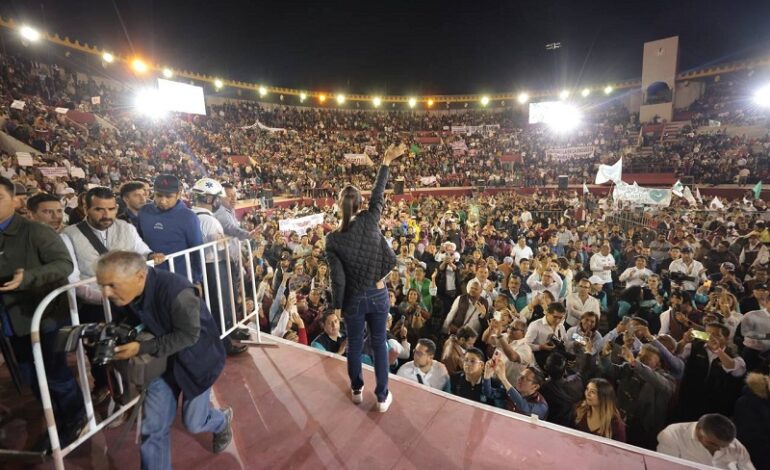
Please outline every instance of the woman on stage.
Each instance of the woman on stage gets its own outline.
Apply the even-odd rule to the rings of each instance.
[[[386,324],[390,306],[389,297],[383,280],[396,264],[396,256],[383,236],[379,225],[384,203],[384,194],[389,172],[389,164],[405,152],[406,146],[402,144],[396,146],[392,145],[387,149],[380,167],[367,209],[361,211],[362,197],[359,189],[351,185],[346,186],[339,194],[338,205],[342,214],[340,227],[326,236],[326,254],[331,272],[333,310],[342,320],[342,310],[348,339],[348,372],[351,383],[351,398],[354,403],[359,404],[363,401],[363,382],[361,362],[365,325],[368,325],[375,366],[377,410],[383,413],[387,411],[393,399],[388,387],[389,364],[386,343]]]

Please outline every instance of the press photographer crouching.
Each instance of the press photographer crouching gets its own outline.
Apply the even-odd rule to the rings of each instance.
[[[154,338],[130,342],[116,347],[114,360],[129,359],[138,355],[148,355],[167,358],[167,367],[162,376],[153,380],[145,387],[144,412],[141,428],[142,439],[141,450],[142,468],[171,469],[171,447],[169,432],[175,418],[179,393],[183,395],[183,423],[191,433],[213,432],[213,453],[219,453],[226,449],[232,440],[231,424],[233,415],[232,408],[213,409],[210,402],[211,388],[224,368],[225,354],[216,325],[204,302],[196,296],[193,286],[184,278],[173,273],[148,267],[142,255],[126,251],[114,251],[99,257],[96,268],[97,281],[103,293],[121,313],[136,318]]]

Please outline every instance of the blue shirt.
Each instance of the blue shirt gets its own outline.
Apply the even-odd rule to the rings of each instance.
[[[162,211],[154,204],[147,204],[139,212],[139,232],[146,243],[154,253],[162,253],[167,255],[203,244],[203,238],[198,217],[179,200],[175,206],[168,210]],[[190,255],[193,282],[199,284],[202,280],[202,274],[199,253],[195,252]],[[185,277],[187,274],[185,258],[182,256],[175,259],[175,272]],[[158,267],[168,271],[169,262],[167,262]]]

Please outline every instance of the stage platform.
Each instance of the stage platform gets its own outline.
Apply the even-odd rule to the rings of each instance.
[[[222,455],[211,454],[211,434],[191,435],[185,432],[179,418],[172,429],[173,463],[175,469],[358,469],[572,469],[652,470],[694,468],[685,462],[580,433],[453,397],[391,375],[390,387],[394,395],[394,403],[386,414],[375,412],[374,377],[370,369],[365,370],[366,391],[363,404],[356,406],[350,402],[346,366],[343,359],[265,335],[265,339],[279,346],[271,348],[252,347],[248,353],[228,359],[225,370],[214,388],[213,399],[218,406],[229,405],[235,409],[233,443]],[[99,434],[65,459],[67,469],[134,469],[139,467],[139,454],[132,430],[119,447],[117,443],[123,431],[122,427]],[[26,464],[4,462],[2,468],[53,468],[50,464]],[[28,409],[36,404],[29,398],[15,403],[25,403],[23,416],[35,415]],[[9,388],[5,388],[3,403],[7,403]]]

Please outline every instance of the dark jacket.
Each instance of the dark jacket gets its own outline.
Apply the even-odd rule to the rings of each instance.
[[[747,386],[735,405],[733,417],[737,432],[737,439],[747,448],[752,462],[757,469],[770,469],[770,394],[764,376],[757,374],[750,374],[746,382]]]
[[[40,223],[34,222],[17,215],[13,219],[7,229],[0,234],[0,285],[12,279],[17,269],[24,269],[23,281],[15,291],[2,293],[0,297],[8,313],[15,336],[30,335],[31,320],[37,307],[46,295],[57,288],[67,284],[67,277],[74,269],[72,260],[62,239],[49,227]],[[49,306],[41,324],[41,332],[53,328],[53,319],[66,320],[67,306],[66,295],[60,295]]]
[[[203,301],[190,296],[193,292],[193,286],[182,276],[155,268],[148,268],[146,282],[142,296],[133,302],[128,308],[156,338],[141,344],[140,353],[147,353],[157,356],[168,356],[168,365],[164,378],[169,384],[178,386],[188,400],[194,398],[212,386],[224,368],[225,352],[214,320]]]
[[[380,231],[379,223],[384,204],[384,194],[389,171],[388,167],[383,165],[379,169],[369,204],[368,210],[359,212],[351,221],[346,232],[335,231],[326,235],[326,256],[329,262],[332,285],[332,296],[333,308],[341,309],[347,299],[358,293],[372,288],[389,273],[396,264],[396,256]]]

